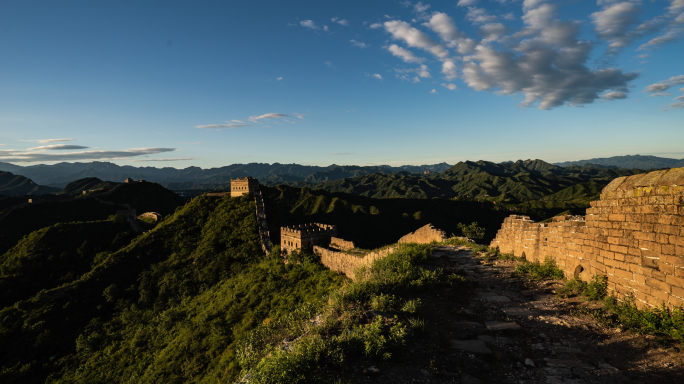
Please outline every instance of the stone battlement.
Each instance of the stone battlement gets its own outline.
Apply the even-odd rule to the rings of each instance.
[[[568,277],[575,277],[587,282],[595,273],[607,276],[610,290],[619,295],[632,295],[640,306],[656,306],[663,302],[670,306],[684,305],[684,167],[615,179],[603,189],[600,200],[592,202],[585,216],[557,216],[549,223],[536,223],[526,216],[512,215],[505,219],[491,246],[499,248],[501,252],[522,256],[531,261],[541,261],[548,257],[554,260]]]
[[[336,226],[318,223],[308,223],[284,227],[281,227],[281,250],[286,254],[296,249],[311,249],[312,246],[317,245],[327,246],[330,242],[331,238],[337,236],[337,231]]]
[[[231,179],[231,197],[235,197],[240,196],[247,193],[253,193],[259,190],[259,180],[248,176],[244,178]]]

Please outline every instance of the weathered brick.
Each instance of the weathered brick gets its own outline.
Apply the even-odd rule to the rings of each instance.
[[[665,282],[652,278],[647,277],[646,280],[645,284],[653,289],[655,289],[670,293],[671,289],[671,285]]]
[[[615,269],[615,276],[629,280],[633,280],[633,273],[631,272],[620,269]]]
[[[673,275],[667,275],[666,278],[666,283],[671,284],[669,285],[684,288],[684,278],[672,276]]]

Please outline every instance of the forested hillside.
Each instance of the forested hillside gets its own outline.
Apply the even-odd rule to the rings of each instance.
[[[559,167],[539,160],[510,163],[495,163],[483,161],[473,162],[461,162],[441,173],[425,175],[398,173],[386,175],[375,174],[319,183],[289,183],[294,187],[305,187],[377,198],[444,199],[472,199],[487,200],[499,203],[512,204],[550,200],[571,202],[582,201],[586,205],[592,200],[597,198],[601,188],[617,177],[644,172],[636,169],[609,169],[587,166]]]
[[[315,263],[285,264],[265,257],[261,251],[252,196],[246,195],[240,198],[197,198],[164,220],[148,233],[135,236],[114,216],[104,220],[55,225],[38,230],[25,237],[0,258],[0,286],[13,288],[3,293],[0,317],[0,383],[66,383],[159,382],[170,383],[230,381],[240,372],[234,356],[236,342],[255,326],[286,315],[293,307],[305,302],[312,302],[340,286],[342,278]],[[99,234],[97,239],[92,239],[93,231]]]

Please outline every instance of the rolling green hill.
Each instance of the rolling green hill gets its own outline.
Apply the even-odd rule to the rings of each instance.
[[[539,160],[529,160],[512,163],[495,163],[483,161],[473,162],[461,162],[441,173],[426,175],[418,175],[399,172],[394,174],[375,174],[319,183],[290,183],[291,186],[345,193],[376,198],[399,198],[422,199],[440,198],[445,199],[460,198],[481,199],[510,204],[518,204],[530,201],[539,200],[566,190],[562,195],[567,199],[571,193],[575,193],[574,198],[587,200],[595,195],[589,196],[586,191],[579,189],[567,189],[577,185],[593,182],[594,189],[607,184],[614,178],[643,172],[642,170],[626,169],[609,169],[587,166],[558,167]]]
[[[264,256],[261,250],[252,195],[237,198],[198,197],[164,220],[150,232],[134,237],[121,236],[116,222],[104,221],[55,226],[32,233],[4,255],[0,280],[18,285],[5,297],[8,303],[0,311],[0,383],[149,383],[234,382],[240,370],[235,358],[236,343],[255,327],[285,316],[302,303],[311,303],[339,288],[343,278],[306,259],[302,264],[284,264]],[[97,242],[85,244],[88,231],[102,231],[103,235]],[[73,265],[73,273],[64,273],[66,269],[52,268],[62,258]],[[30,277],[37,273],[48,277],[38,285]],[[74,237],[69,243],[58,240],[69,234]]]

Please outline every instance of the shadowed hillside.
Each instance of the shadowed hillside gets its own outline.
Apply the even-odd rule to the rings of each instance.
[[[0,172],[0,195],[13,196],[36,195],[59,192],[58,188],[43,186],[38,185],[28,178],[20,175],[16,175],[9,172]]]

